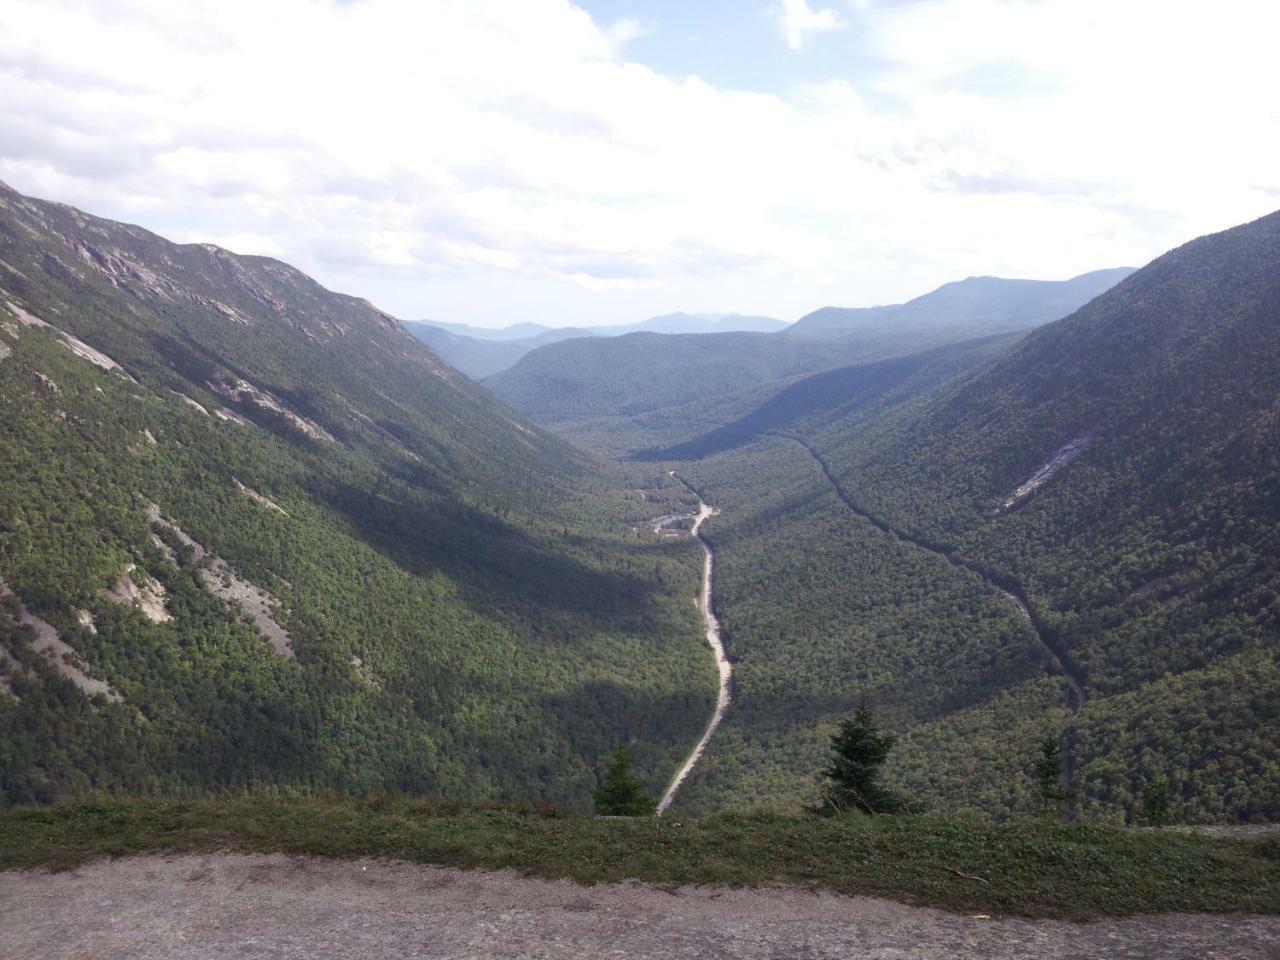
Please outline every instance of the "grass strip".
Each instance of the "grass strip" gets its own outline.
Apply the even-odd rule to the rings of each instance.
[[[836,819],[773,813],[725,814],[694,820],[597,818],[545,808],[466,804],[397,797],[246,797],[186,801],[165,799],[106,800],[0,811],[0,869],[67,868],[95,859],[143,853],[230,850],[300,854],[340,858],[370,857],[473,868],[511,868],[531,876],[572,879],[585,883],[634,879],[661,884],[800,885],[966,911],[1078,920],[1159,912],[1227,912],[1280,913],[1280,838],[1230,840],[1173,831],[1144,831],[1038,821],[997,825],[917,816]]]

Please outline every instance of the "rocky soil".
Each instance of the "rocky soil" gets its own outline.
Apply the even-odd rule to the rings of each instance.
[[[750,890],[660,887],[630,884],[583,887],[570,882],[523,878],[511,872],[470,871],[375,861],[338,861],[273,855],[220,853],[107,860],[64,872],[0,872],[0,956],[15,960],[74,957],[200,960],[324,957],[329,960],[387,958],[816,958],[1002,960],[1015,958],[1257,960],[1280,956],[1280,917],[1166,915],[1079,924],[953,914],[871,898],[848,898],[790,888]]]

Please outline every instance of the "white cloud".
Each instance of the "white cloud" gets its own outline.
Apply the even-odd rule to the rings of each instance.
[[[614,22],[607,27],[606,33],[616,48],[620,49],[634,41],[652,35],[656,28],[653,23],[641,21],[631,18],[623,18]]]
[[[255,255],[279,258],[286,255],[285,250],[272,238],[249,232],[238,232],[221,235],[202,232],[190,238],[180,234],[169,237],[177,242],[183,242],[189,239],[193,242],[210,243],[240,255]]]
[[[785,43],[791,50],[800,50],[817,34],[848,28],[849,24],[837,11],[829,8],[812,9],[806,0],[777,0],[773,10],[773,17]]]
[[[1280,6],[1220,0],[1210,17],[1192,5],[1092,0],[956,0],[847,7],[877,70],[769,95],[720,89],[698,78],[672,79],[626,59],[625,44],[636,28],[600,25],[566,0],[368,0],[342,5],[323,0],[197,0],[176,4],[133,0],[0,0],[0,177],[22,190],[138,222],[181,239],[226,240],[234,249],[275,252],[334,287],[362,294],[407,317],[575,322],[627,319],[677,308],[797,314],[825,302],[853,304],[898,299],[968,273],[1055,276],[1143,260],[1192,236],[1267,212],[1279,185],[1280,119],[1270,42],[1280,31]]]

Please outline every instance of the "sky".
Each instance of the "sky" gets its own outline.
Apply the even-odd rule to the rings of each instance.
[[[179,242],[215,242],[237,252],[275,256],[399,316],[498,326],[529,321],[555,326],[631,322],[672,311],[761,313],[790,321],[820,306],[898,302],[971,274],[1056,279],[1107,266],[1138,266],[1182,242],[1280,209],[1280,71],[1274,55],[1280,4],[1250,0],[597,0],[0,0],[0,178],[17,190],[144,226]]]

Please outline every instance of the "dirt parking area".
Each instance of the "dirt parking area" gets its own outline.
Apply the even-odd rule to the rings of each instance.
[[[1170,915],[1078,924],[960,915],[869,898],[851,898],[792,889],[661,888],[637,884],[580,886],[571,882],[528,879],[511,872],[469,871],[376,861],[334,861],[292,856],[220,854],[153,856],[98,862],[67,872],[19,871],[0,873],[0,955],[9,960],[57,958],[144,958],[159,960],[282,960],[286,958],[708,958],[873,958],[877,960],[1047,958],[1250,960],[1280,957],[1280,917]]]

